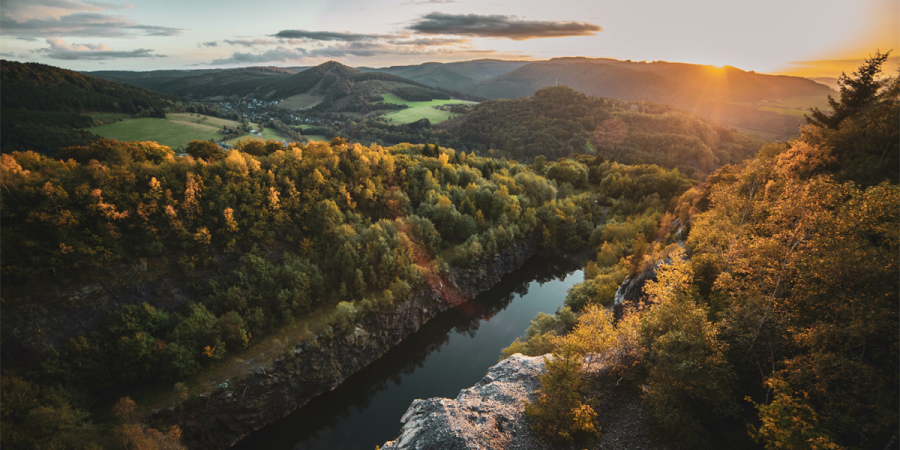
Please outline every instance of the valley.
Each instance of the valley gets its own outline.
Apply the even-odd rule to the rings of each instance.
[[[839,77],[777,75],[720,64],[587,57],[548,49],[559,40],[591,42],[619,32],[613,25],[490,14],[429,12],[386,27],[335,31],[268,26],[262,35],[207,38],[176,51],[157,42],[210,33],[199,25],[149,26],[125,19],[135,5],[38,2],[26,8],[11,4],[3,26],[27,45],[49,48],[6,54],[0,64],[0,275],[2,283],[0,444],[11,449],[167,449],[500,447],[547,448],[777,448],[878,449],[897,443],[900,414],[898,283],[900,244],[900,87],[891,52],[876,52]],[[52,12],[65,39],[24,33]],[[81,24],[74,44],[65,27],[78,17],[114,21],[118,31]],[[117,46],[79,41],[79,33],[99,33]],[[146,48],[122,51],[121,37],[140,37]],[[214,55],[204,62],[185,63],[188,54]],[[25,55],[62,65],[18,61]],[[310,18],[332,7],[307,7]],[[237,10],[221,4],[212,16]],[[499,41],[510,47],[479,50]]]

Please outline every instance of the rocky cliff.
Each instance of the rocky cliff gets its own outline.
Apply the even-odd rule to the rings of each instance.
[[[656,441],[652,435],[652,422],[633,386],[618,385],[616,375],[601,368],[595,373],[589,374],[594,389],[589,393],[598,400],[598,420],[602,433],[594,442],[572,447],[537,440],[529,427],[524,412],[524,401],[533,399],[533,392],[540,388],[539,376],[546,372],[544,361],[551,355],[532,357],[516,354],[490,368],[484,378],[473,387],[461,391],[455,399],[436,398],[414,401],[401,419],[403,426],[399,438],[382,445],[381,450],[467,450],[498,449],[539,450],[555,448],[584,448],[610,450],[673,450],[673,443]]]
[[[415,400],[401,419],[403,426],[401,434],[397,439],[383,445],[381,450],[414,450],[437,449],[457,450],[472,449],[540,449],[546,446],[537,442],[525,420],[523,406],[524,401],[533,399],[532,393],[540,387],[539,376],[546,372],[543,356],[531,357],[516,354],[490,368],[484,378],[471,388],[462,390],[455,399],[434,398],[425,400]]]
[[[523,242],[503,250],[497,256],[470,269],[451,271],[446,278],[414,293],[405,301],[382,313],[367,316],[343,333],[337,333],[334,338],[297,343],[290,355],[258,368],[243,378],[187,401],[175,407],[155,413],[153,420],[179,425],[183,429],[185,443],[192,448],[214,449],[227,448],[248,434],[302,406],[317,395],[335,388],[348,377],[374,361],[437,314],[490,288],[504,275],[516,269],[537,252],[534,242]]]

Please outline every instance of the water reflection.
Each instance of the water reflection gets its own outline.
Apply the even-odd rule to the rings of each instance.
[[[470,386],[482,378],[487,368],[497,362],[500,350],[525,331],[529,322],[538,311],[551,312],[562,303],[567,288],[583,280],[580,261],[532,258],[521,268],[505,277],[492,289],[478,296],[475,300],[438,315],[379,359],[349,378],[335,390],[318,396],[302,408],[252,434],[236,445],[235,449],[371,449],[387,440],[397,437],[401,425],[398,421],[414,398],[455,397],[459,390]]]

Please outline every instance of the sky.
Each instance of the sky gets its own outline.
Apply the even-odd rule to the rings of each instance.
[[[900,51],[900,3],[896,0],[673,0],[661,1],[639,0],[542,1],[524,0],[281,0],[258,2],[227,0],[129,0],[0,0],[0,58],[21,61],[35,61],[74,70],[135,70],[225,68],[262,65],[283,66],[311,66],[333,59],[351,66],[381,67],[437,61],[447,62],[489,58],[513,60],[540,60],[570,56],[603,57],[641,61],[659,60],[736,67],[759,72],[815,77],[837,77],[843,71],[852,72],[867,55],[894,49],[888,67],[895,72]]]

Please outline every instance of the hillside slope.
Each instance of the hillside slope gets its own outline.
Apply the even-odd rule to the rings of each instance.
[[[656,164],[668,168],[677,168],[685,174],[703,176],[721,165],[736,163],[752,155],[764,142],[666,105],[641,102],[625,102],[613,99],[590,97],[565,86],[555,86],[537,90],[531,98],[490,101],[475,106],[471,113],[450,129],[460,141],[476,143],[517,159],[528,160],[540,155],[553,159],[575,153],[595,153],[628,164]]]
[[[87,72],[92,76],[133,85],[175,96],[199,100],[236,95],[242,97],[252,93],[262,84],[270,83],[277,79],[284,79],[296,74],[297,70],[275,67],[247,67],[238,69],[194,70],[170,70],[145,72],[111,71]]]
[[[33,150],[47,154],[54,154],[60,147],[86,144],[99,138],[81,128],[94,125],[94,119],[82,113],[115,113],[147,116],[164,114],[163,110],[175,104],[172,97],[147,90],[89,76],[76,72],[38,63],[21,63],[3,60],[0,64],[0,108],[3,112],[0,139],[0,145],[4,153],[19,150]]]
[[[688,110],[720,123],[771,134],[782,138],[792,135],[802,120],[802,114],[782,114],[758,109],[754,103],[767,102],[777,106],[799,98],[817,98],[822,99],[835,92],[828,87],[804,78],[758,74],[730,67],[718,68],[711,66],[663,62],[634,62],[609,59],[560,58],[547,61],[530,63],[501,76],[478,83],[467,90],[477,95],[495,99],[524,97],[541,88],[558,84],[565,85],[588,95],[634,101],[650,101],[669,104]]]
[[[508,61],[488,59],[449,63],[429,62],[417,65],[399,66],[394,66],[382,68],[375,68],[359,67],[362,72],[382,72],[396,75],[434,87],[440,87],[463,90],[468,86],[505,74],[529,63],[525,61]]]

